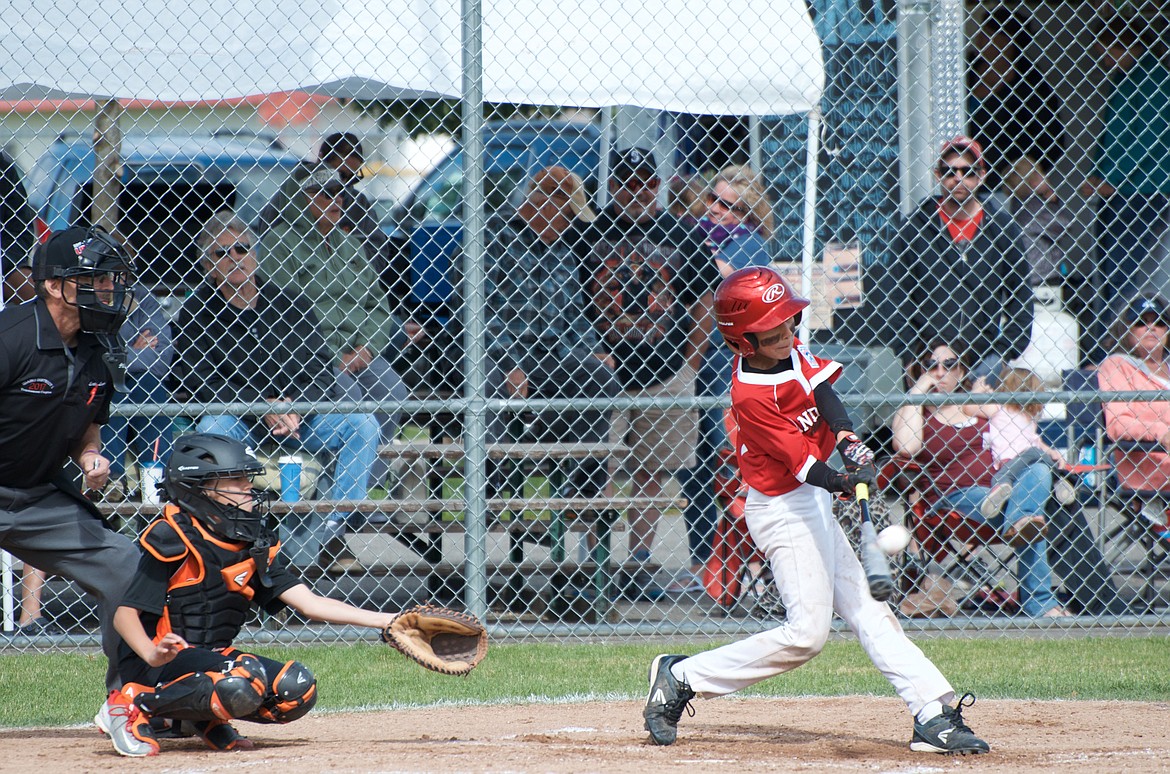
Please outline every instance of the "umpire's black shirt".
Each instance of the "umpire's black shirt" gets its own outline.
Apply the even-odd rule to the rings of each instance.
[[[66,348],[44,300],[37,300],[0,310],[0,487],[23,488],[49,483],[59,475],[67,459],[92,423],[105,424],[108,420],[112,389],[109,371],[102,358],[104,350],[93,335],[79,333],[77,349]]]

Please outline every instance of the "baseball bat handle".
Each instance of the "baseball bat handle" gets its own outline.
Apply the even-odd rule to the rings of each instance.
[[[855,498],[861,506],[862,517],[863,521],[869,521],[869,511],[868,507],[869,493],[869,486],[865,483],[858,483],[855,488]]]

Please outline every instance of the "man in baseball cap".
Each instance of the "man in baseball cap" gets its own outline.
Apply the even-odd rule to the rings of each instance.
[[[345,185],[337,170],[323,163],[313,167],[302,183],[302,189],[311,196],[323,193],[330,196],[336,196],[344,190]]]
[[[941,144],[934,173],[940,192],[923,200],[913,212],[900,218],[897,235],[889,244],[889,264],[875,269],[863,314],[864,320],[860,339],[889,346],[909,363],[933,340],[966,341],[976,360],[973,376],[997,375],[1003,362],[1019,357],[1029,344],[1033,319],[1033,294],[1027,278],[1030,268],[1020,246],[1018,226],[1008,211],[980,198],[987,175],[987,162],[982,146],[972,138],[961,134]]]
[[[721,277],[698,231],[662,210],[658,202],[660,180],[653,152],[635,147],[610,153],[609,205],[582,229],[576,243],[586,275],[587,314],[618,379],[624,397],[688,398],[695,394],[696,374],[713,329],[713,292]],[[699,417],[695,410],[646,408],[616,412],[609,440],[628,445],[631,453],[621,462],[629,469],[638,497],[657,498],[669,476],[695,464]],[[626,599],[654,599],[664,593],[654,576],[651,555],[660,512],[655,505],[629,510],[629,564],[620,582],[620,592]]]
[[[640,148],[635,147],[626,149],[610,151],[610,165],[612,172],[612,178],[623,182],[631,178],[636,177],[645,180],[657,179],[657,163],[653,152]]]

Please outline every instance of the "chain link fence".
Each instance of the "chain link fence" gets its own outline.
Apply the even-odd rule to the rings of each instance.
[[[810,303],[798,333],[811,350],[843,365],[834,387],[881,464],[874,522],[907,527],[911,542],[891,555],[904,627],[965,633],[1038,627],[1135,633],[1166,625],[1170,416],[1166,351],[1170,306],[1170,32],[1162,6],[1135,0],[990,3],[825,0],[705,4],[679,1],[664,16],[600,3],[590,17],[520,2],[489,9],[440,3],[411,21],[375,7],[345,15],[295,2],[295,13],[217,15],[212,4],[170,9],[145,26],[158,40],[158,62],[114,36],[95,73],[121,79],[122,91],[54,79],[23,20],[13,18],[0,97],[5,301],[30,298],[26,261],[36,240],[74,224],[102,224],[125,244],[139,264],[137,306],[122,330],[130,377],[102,439],[115,474],[98,503],[116,527],[132,537],[160,510],[155,485],[177,436],[199,430],[247,439],[265,460],[285,557],[319,593],[387,611],[427,599],[485,614],[497,634],[516,638],[712,634],[734,636],[776,625],[785,607],[747,530],[727,408],[732,359],[712,325],[713,291],[724,275],[750,265],[774,265]],[[79,589],[3,555],[3,647],[64,649],[96,641],[96,614]],[[302,36],[256,71],[241,64],[249,30],[322,29],[324,43]],[[428,88],[407,74],[396,99],[379,80],[398,52],[446,58]],[[288,616],[256,619],[248,636],[306,641],[353,635]],[[176,61],[172,20],[194,19],[193,39],[222,38],[224,62],[207,61],[205,40]],[[859,534],[855,502],[837,501],[833,511],[853,542]],[[668,52],[650,66],[641,46]],[[234,81],[216,94],[219,67]]]

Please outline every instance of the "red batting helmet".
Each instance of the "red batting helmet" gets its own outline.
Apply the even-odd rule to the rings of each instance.
[[[755,354],[758,343],[754,334],[769,330],[798,315],[809,305],[809,300],[798,296],[782,275],[770,267],[750,267],[736,271],[723,280],[715,293],[715,313],[718,329],[730,347],[746,358]]]

